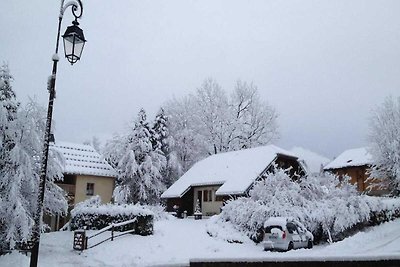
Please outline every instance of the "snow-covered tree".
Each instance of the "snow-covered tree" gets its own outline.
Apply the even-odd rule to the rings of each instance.
[[[204,137],[198,132],[193,119],[194,114],[193,105],[191,97],[187,96],[180,100],[174,99],[168,102],[167,105],[166,112],[169,119],[168,129],[174,141],[173,147],[183,171],[188,170],[194,163],[203,158],[208,154],[206,147],[204,145]]]
[[[161,173],[163,184],[167,187],[171,186],[177,179],[182,173],[182,168],[178,159],[176,152],[172,149],[174,146],[174,141],[172,137],[169,133],[168,124],[168,119],[163,108],[162,107],[156,115],[152,128],[153,132],[152,142],[154,150],[160,149],[166,158],[167,162],[166,167],[160,171]]]
[[[359,223],[368,221],[371,215],[371,211],[376,211],[378,203],[376,200],[364,195],[359,195],[355,186],[350,183],[350,178],[345,176],[341,182],[336,176],[329,174],[325,174],[303,177],[297,181],[293,181],[287,171],[278,168],[273,172],[268,174],[261,180],[256,182],[250,192],[250,196],[228,201],[224,207],[221,216],[225,221],[229,221],[235,225],[241,230],[254,237],[267,218],[279,216],[295,218],[305,224],[309,230],[318,235],[324,234],[330,241],[339,235],[344,231]]]
[[[396,99],[390,97],[385,100],[383,104],[375,109],[372,113],[370,120],[370,130],[369,134],[370,150],[373,160],[373,165],[371,169],[371,177],[378,181],[382,181],[381,186],[388,186],[394,195],[400,195],[400,96]]]
[[[208,155],[213,154],[257,146],[266,144],[277,138],[277,114],[273,107],[260,100],[256,86],[238,80],[233,93],[229,96],[214,79],[206,79],[196,92],[179,100],[173,99],[166,104],[166,112],[170,120],[169,128],[172,136],[175,141],[175,148],[184,170],[190,168],[192,164]]]
[[[105,153],[106,159],[117,169],[118,173],[117,185],[114,194],[115,201],[119,203],[130,203],[153,204],[158,203],[160,195],[165,189],[162,179],[161,172],[165,167],[167,163],[164,155],[160,148],[154,147],[152,141],[154,141],[152,130],[147,121],[147,117],[145,111],[141,109],[132,129],[126,136],[119,137],[115,135],[114,139],[106,144]]]
[[[16,115],[19,104],[20,103],[16,100],[16,96],[15,93],[12,88],[13,77],[12,76],[9,69],[8,64],[4,63],[3,64],[0,68],[0,101],[2,105],[6,110],[7,120],[11,121],[14,120]]]
[[[37,201],[39,180],[41,151],[43,146],[44,126],[46,111],[33,101],[30,101],[25,107],[21,108],[16,100],[15,94],[11,87],[10,76],[7,68],[2,66],[2,86],[0,88],[0,126],[1,130],[0,147],[0,240],[2,244],[10,244],[11,249],[15,242],[28,240],[30,236],[33,224],[33,218],[37,210],[36,205]],[[67,203],[64,197],[64,192],[53,183],[57,180],[62,179],[62,175],[59,155],[51,151],[49,155],[49,160],[46,190],[44,203],[46,212],[52,214],[58,214],[66,212]]]
[[[99,137],[93,136],[91,140],[86,140],[82,143],[85,145],[88,145],[93,147],[97,152],[101,153],[102,149],[101,148],[101,143],[99,139],[97,138]]]
[[[235,122],[229,140],[233,144],[229,145],[235,149],[249,148],[269,143],[278,137],[278,128],[277,121],[278,115],[274,108],[261,100],[257,87],[252,83],[248,84],[239,80],[236,84],[234,91],[231,98],[231,107]]]

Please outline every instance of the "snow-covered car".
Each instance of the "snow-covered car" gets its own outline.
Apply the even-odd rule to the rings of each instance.
[[[264,247],[264,250],[270,250],[287,251],[292,249],[303,248],[313,248],[313,237],[312,233],[305,228],[301,223],[291,218],[281,217],[270,217],[264,224],[264,237],[262,243]]]

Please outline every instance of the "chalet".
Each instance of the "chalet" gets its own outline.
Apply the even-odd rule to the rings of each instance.
[[[357,185],[358,192],[363,192],[367,193],[371,195],[381,195],[387,193],[385,190],[380,190],[377,186],[373,186],[373,181],[368,180],[369,176],[368,171],[372,164],[372,157],[368,151],[365,147],[362,148],[350,149],[345,151],[323,168],[324,170],[335,174],[342,178],[345,174],[351,178],[351,183]],[[372,184],[371,188],[368,187]]]
[[[74,205],[87,199],[95,195],[99,195],[101,198],[103,203],[107,203],[111,201],[117,175],[116,171],[108,164],[105,160],[92,146],[72,143],[62,142],[51,143],[51,147],[61,153],[65,160],[65,164],[63,172],[64,176],[64,180],[56,184],[65,190],[68,196],[69,210],[73,208]],[[53,230],[57,230],[64,225],[68,218],[52,217],[47,220]]]
[[[197,199],[203,215],[210,215],[219,214],[224,201],[233,197],[246,196],[256,180],[262,179],[267,172],[272,171],[275,165],[283,168],[287,168],[291,167],[291,176],[295,178],[299,175],[304,175],[305,171],[295,154],[273,145],[269,145],[248,149],[218,154],[210,156],[198,162],[191,168],[160,196],[167,201],[167,211],[173,211],[178,208],[178,214],[186,210],[188,215],[193,215]]]

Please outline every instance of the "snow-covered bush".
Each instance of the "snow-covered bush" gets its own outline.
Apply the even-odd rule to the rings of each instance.
[[[153,225],[154,213],[150,210],[140,205],[129,205],[101,204],[100,198],[96,196],[96,197],[90,199],[77,205],[71,212],[71,221],[70,226],[72,230],[80,229],[97,230],[101,229],[113,223],[118,223],[136,218],[138,220],[135,224],[135,233],[142,235],[149,235],[153,233]],[[126,231],[125,226],[122,226],[118,231]]]
[[[261,230],[266,219],[275,216],[292,217],[302,222],[315,236],[315,240],[327,239],[331,241],[343,238],[347,231],[364,224],[368,224],[373,216],[383,213],[387,214],[387,206],[378,198],[358,194],[354,186],[349,183],[348,177],[340,181],[336,176],[329,174],[318,176],[303,177],[299,182],[293,182],[284,170],[278,169],[274,173],[270,173],[263,180],[256,182],[250,193],[250,197],[244,197],[228,201],[224,207],[219,220],[228,221],[256,241],[260,241],[262,234]],[[377,221],[389,219],[390,215]],[[400,210],[399,204],[396,209]]]
[[[141,206],[153,212],[154,216],[154,220],[157,221],[169,219],[174,217],[173,216],[167,213],[165,210],[166,209],[165,206],[161,205],[143,205]]]

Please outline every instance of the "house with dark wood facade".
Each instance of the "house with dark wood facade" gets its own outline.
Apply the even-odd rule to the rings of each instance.
[[[185,211],[191,216],[194,212],[197,199],[200,206],[202,214],[207,216],[210,215],[219,214],[225,200],[241,196],[247,196],[255,181],[261,179],[276,166],[287,169],[291,167],[290,171],[291,176],[295,179],[300,175],[305,175],[305,170],[295,154],[280,148],[274,145],[269,145],[254,148],[217,154],[209,157],[198,162],[191,168],[160,196],[167,201],[167,211],[173,211],[177,209],[179,214]]]
[[[372,181],[369,177],[369,173],[368,171],[372,164],[372,157],[368,151],[364,146],[363,148],[350,149],[345,151],[338,156],[334,160],[324,167],[324,171],[327,171],[335,174],[339,176],[339,178],[345,175],[349,176],[351,178],[350,182],[356,185],[359,192],[366,193],[370,195],[380,195],[388,193],[387,190],[380,189],[378,186],[374,185],[377,181]]]

